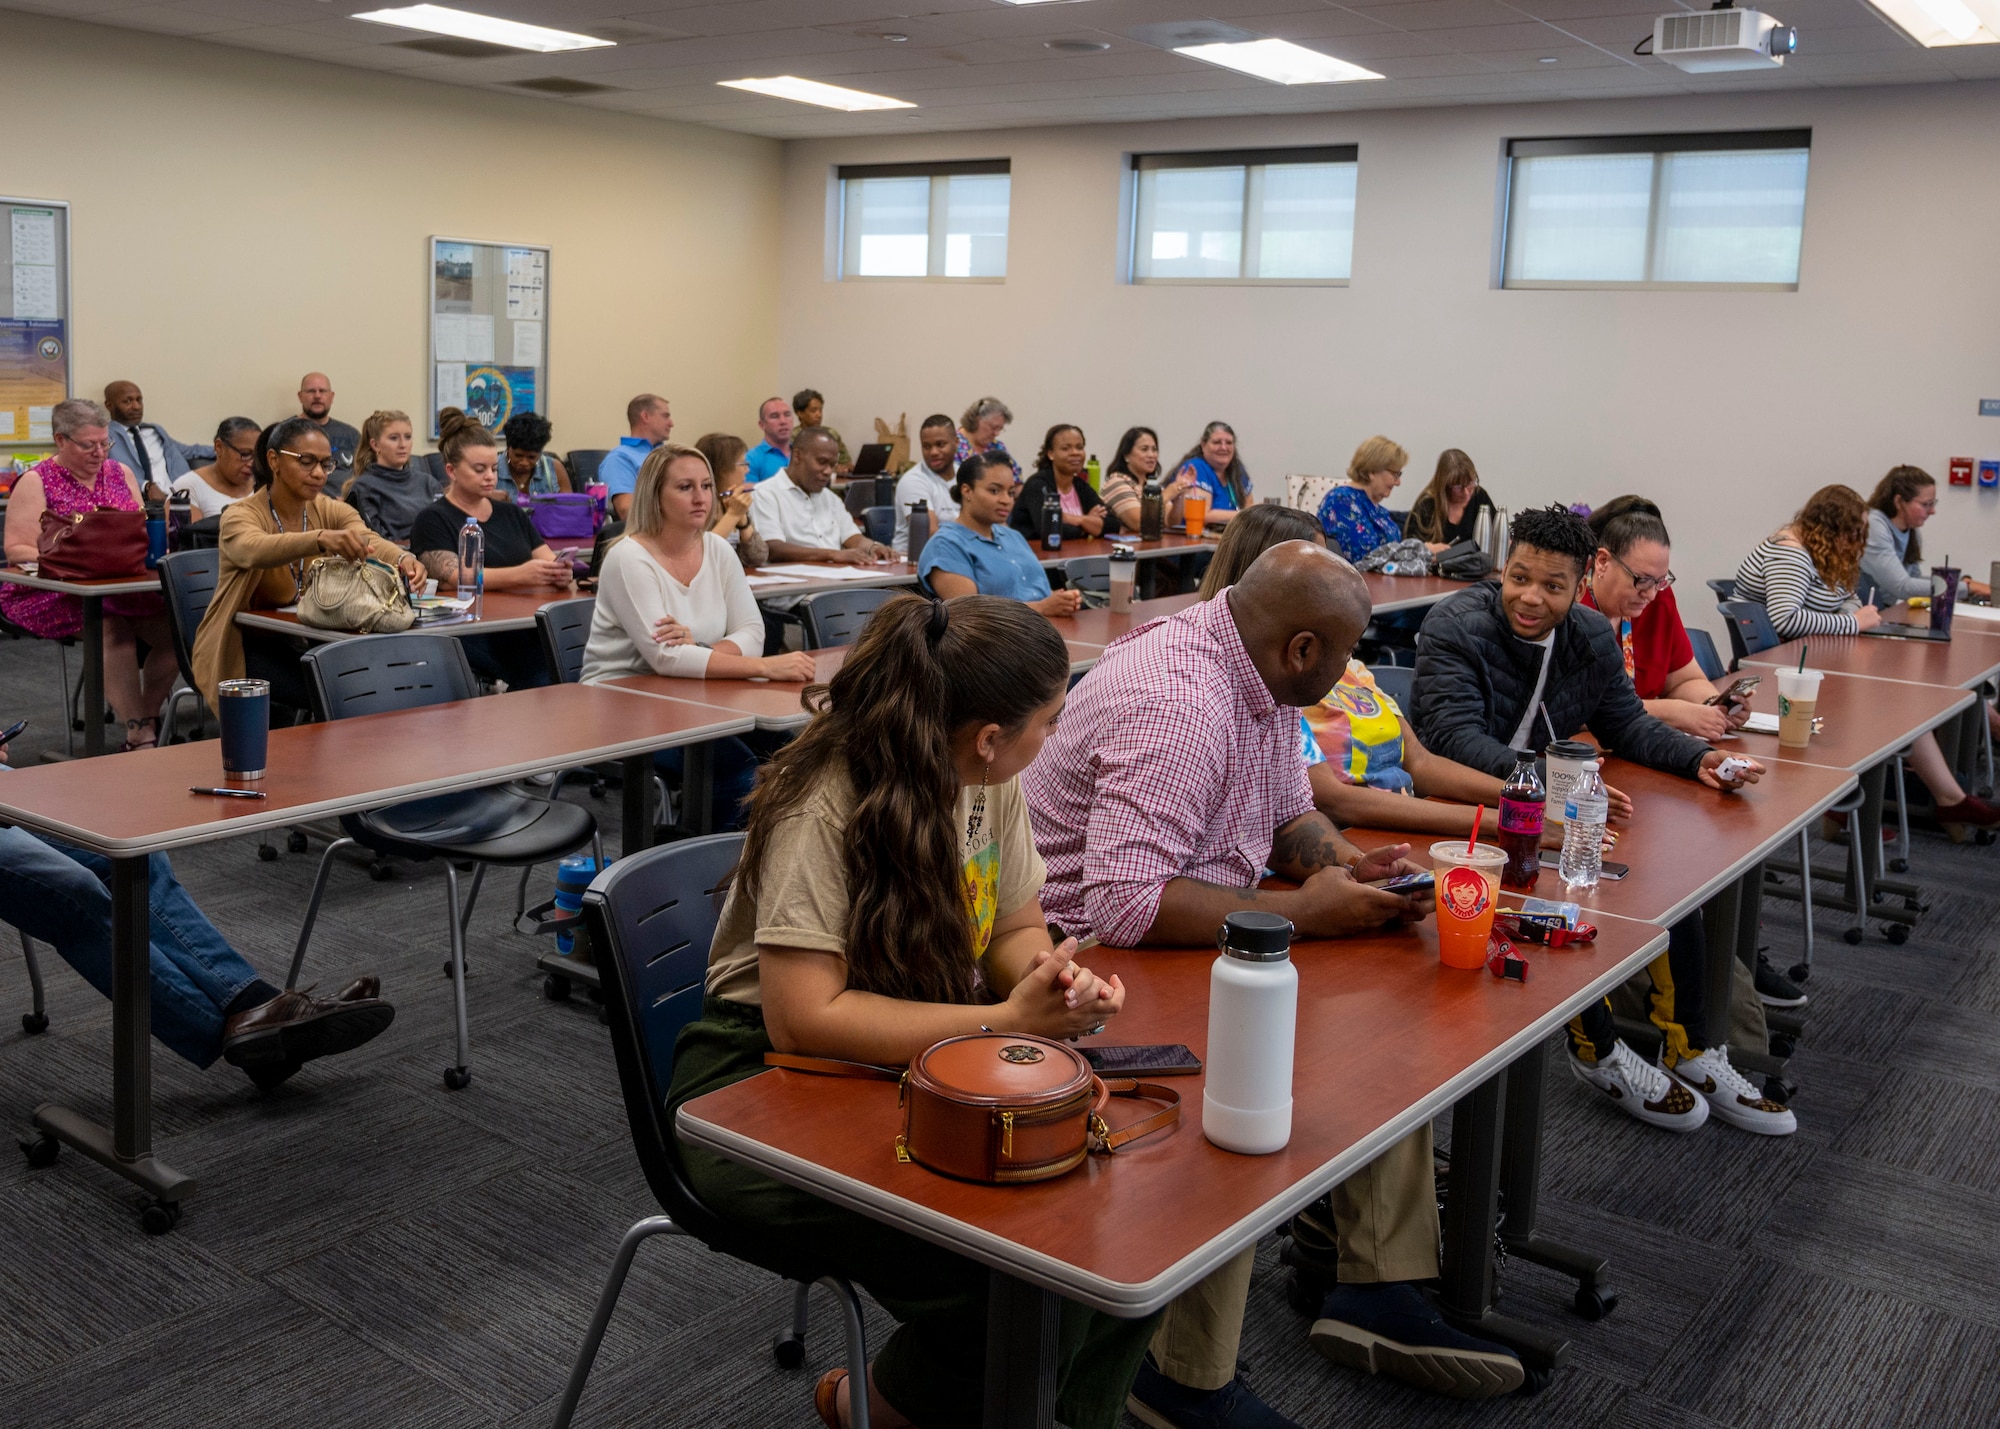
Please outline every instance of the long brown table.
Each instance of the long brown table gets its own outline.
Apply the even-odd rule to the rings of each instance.
[[[87,757],[105,753],[104,719],[105,702],[104,685],[103,600],[108,597],[162,592],[157,574],[101,580],[75,581],[52,579],[11,564],[0,565],[0,582],[33,589],[58,592],[78,599],[82,604],[84,746]],[[64,718],[67,719],[68,691],[64,691]]]
[[[1875,680],[1970,689],[2000,676],[2000,631],[1990,631],[1975,622],[1955,622],[1951,640],[1943,642],[1880,636],[1854,635],[1817,635],[1789,642],[1744,658],[1741,665],[1772,669],[1799,667],[1802,655],[1810,668]]]
[[[1139,1316],[1155,1310],[1455,1101],[1468,1129],[1464,1171],[1454,1130],[1454,1188],[1447,1219],[1446,1303],[1489,1297],[1498,1154],[1474,1155],[1471,1128],[1497,1122],[1508,1067],[1572,1015],[1658,954],[1666,935],[1657,926],[1610,922],[1592,947],[1542,953],[1525,984],[1443,967],[1437,958],[1434,922],[1413,929],[1353,940],[1300,942],[1293,954],[1300,976],[1293,1132],[1284,1150],[1259,1158],[1224,1152],[1201,1136],[1202,1077],[1177,1078],[1184,1124],[1049,1182],[1001,1187],[959,1182],[897,1160],[892,1151],[900,1124],[895,1086],[774,1070],[683,1105],[676,1120],[679,1136],[819,1196],[952,1249],[994,1270],[996,1307],[989,1329],[988,1380],[1013,1386],[987,1426],[1047,1425],[1053,1396],[1045,1313],[1056,1294],[1119,1316]],[[1182,1043],[1204,1052],[1212,950],[1097,950],[1087,956],[1094,971],[1118,974],[1131,991],[1112,1035],[1117,1043]],[[1114,1121],[1142,1114],[1113,1103]]]
[[[271,730],[264,800],[235,800],[192,794],[190,787],[225,785],[216,742],[153,747],[111,760],[91,760],[15,771],[0,779],[0,819],[111,858],[113,968],[113,1112],[109,1130],[54,1102],[37,1107],[32,1120],[41,1135],[68,1146],[147,1190],[169,1228],[197,1182],[155,1157],[152,1143],[148,877],[149,854],[582,764],[625,760],[627,845],[634,846],[630,821],[635,789],[642,814],[652,752],[749,730],[749,717],[682,701],[638,700],[594,686],[560,685],[404,711]]]
[[[552,586],[484,593],[478,600],[471,619],[415,625],[412,632],[443,634],[463,637],[534,629],[537,612],[545,606],[583,594],[573,588]],[[259,609],[239,613],[235,620],[242,629],[301,638],[312,643],[328,643],[355,637],[356,632],[324,629],[305,625],[298,618],[296,610]]]

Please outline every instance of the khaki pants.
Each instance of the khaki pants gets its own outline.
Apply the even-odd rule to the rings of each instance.
[[[1432,1278],[1439,1274],[1439,1230],[1434,1185],[1431,1131],[1427,1124],[1393,1146],[1333,1190],[1332,1199],[1339,1246],[1339,1279],[1344,1283],[1397,1282]],[[1227,1385],[1234,1377],[1255,1252],[1251,1246],[1169,1304],[1150,1348],[1163,1375],[1194,1390],[1215,1390]]]

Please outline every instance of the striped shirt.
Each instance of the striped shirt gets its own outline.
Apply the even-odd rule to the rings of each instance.
[[[1767,537],[1744,560],[1737,571],[1735,598],[1764,604],[1773,628],[1782,641],[1815,634],[1856,634],[1860,628],[1853,612],[1857,605],[1851,592],[1832,589],[1821,579],[1807,551]]]

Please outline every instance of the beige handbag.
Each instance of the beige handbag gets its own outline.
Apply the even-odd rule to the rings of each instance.
[[[296,611],[302,624],[317,628],[366,634],[403,632],[415,622],[415,615],[401,574],[378,560],[353,561],[331,555],[314,560],[307,568]]]

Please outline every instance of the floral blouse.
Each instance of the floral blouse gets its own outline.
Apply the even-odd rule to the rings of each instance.
[[[1348,561],[1358,562],[1379,546],[1403,540],[1402,530],[1393,514],[1373,500],[1363,488],[1350,484],[1336,486],[1326,497],[1319,508],[1318,518],[1326,535]]]

